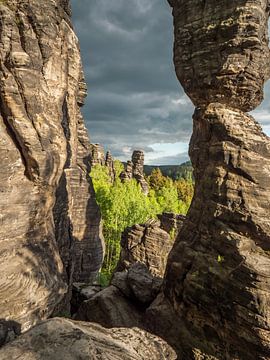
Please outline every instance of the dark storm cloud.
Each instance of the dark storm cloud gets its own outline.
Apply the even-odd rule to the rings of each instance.
[[[185,96],[175,76],[172,60],[172,50],[173,36],[171,10],[166,0],[73,0],[73,19],[80,42],[86,78],[88,86],[88,97],[83,110],[92,141],[101,143],[112,151],[115,156],[126,157],[129,149],[141,148],[151,150],[151,144],[162,142],[173,143],[178,141],[187,142],[191,132],[191,115],[194,108]]]
[[[152,144],[163,142],[167,143],[188,142],[191,135],[193,106],[184,94],[175,76],[172,60],[172,53],[173,35],[171,10],[166,0],[72,0],[73,10],[73,20],[80,41],[86,79],[88,86],[88,97],[83,111],[90,134],[92,142],[99,142],[112,151],[113,155],[122,159],[128,158],[132,149],[151,149]],[[257,120],[261,122],[266,132],[270,134],[270,109],[269,100],[270,86],[266,85],[266,100],[253,114]],[[161,160],[157,154],[157,161],[178,161],[170,156]],[[176,147],[175,153],[179,152]]]

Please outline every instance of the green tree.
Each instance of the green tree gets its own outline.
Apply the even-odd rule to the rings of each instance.
[[[106,245],[106,252],[102,270],[102,280],[109,279],[119,259],[121,234],[125,228],[133,225],[137,223],[143,223],[152,218],[156,218],[159,213],[166,212],[172,212],[186,214],[192,197],[193,185],[185,180],[174,181],[168,177],[164,177],[159,169],[154,169],[148,179],[150,186],[149,194],[146,196],[142,193],[140,185],[134,179],[123,183],[119,180],[119,175],[123,169],[122,163],[115,160],[116,180],[112,183],[106,166],[96,165],[92,168],[91,173],[97,200],[101,210],[103,222],[103,229]]]

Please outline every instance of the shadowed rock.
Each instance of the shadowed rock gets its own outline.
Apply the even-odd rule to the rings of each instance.
[[[103,259],[103,247],[100,232],[100,213],[96,204],[91,181],[88,174],[90,169],[90,147],[87,133],[79,108],[83,101],[86,92],[81,63],[78,41],[71,26],[69,2],[65,0],[50,1],[22,0],[16,1],[0,1],[0,103],[0,160],[1,164],[0,181],[1,186],[0,209],[0,310],[1,318],[16,321],[21,324],[24,331],[41,318],[45,318],[55,310],[68,307],[68,299],[57,307],[69,289],[73,279],[80,281],[90,280],[97,272]]]
[[[23,335],[0,350],[0,356],[1,360],[9,360],[13,359],[22,360],[74,360],[78,359],[85,360],[147,360],[176,360],[176,354],[164,341],[157,337],[137,328],[130,329],[122,328],[105,329],[98,325],[84,322],[78,322],[61,318],[56,318],[42,322]]]
[[[270,141],[253,118],[244,112],[254,109],[263,98],[263,85],[269,74],[269,55],[267,29],[268,11],[268,1],[248,1],[240,0],[227,2],[212,0],[206,1],[170,0],[173,10],[175,33],[174,58],[177,75],[185,90],[197,107],[193,116],[194,124],[189,153],[194,167],[195,185],[195,195],[189,212],[168,259],[163,292],[148,311],[149,325],[156,333],[161,334],[177,349],[180,359],[270,359],[270,196],[269,189],[270,167]]]

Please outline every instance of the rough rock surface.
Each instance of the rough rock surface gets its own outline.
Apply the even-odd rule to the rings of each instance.
[[[82,70],[78,41],[71,27],[69,1],[49,0],[44,1],[30,0],[0,1],[0,102],[0,160],[1,164],[0,181],[1,192],[0,201],[0,313],[2,319],[18,321],[23,330],[52,313],[67,291],[72,279],[80,281],[88,280],[99,269],[103,255],[103,247],[100,235],[100,213],[95,201],[91,180],[88,175],[90,151],[87,133],[80,111],[86,91]]]
[[[105,329],[98,325],[84,322],[76,322],[71,320],[60,318],[55,318],[42,322],[24,334],[14,341],[3,347],[0,351],[0,360],[7,360],[15,359],[20,360],[119,360],[152,360],[156,359],[161,360],[176,360],[176,354],[164,341],[157,337],[137,328],[129,329],[121,328]]]
[[[114,165],[114,161],[112,156],[110,152],[111,151],[107,151],[105,159],[105,164],[107,167],[109,172],[109,176],[110,176],[112,182],[116,181],[115,180],[116,175]]]
[[[263,96],[263,85],[269,73],[269,55],[267,29],[269,5],[267,0],[204,1],[198,0],[170,0],[173,9],[175,32],[175,45],[174,58],[177,75],[187,93],[197,107],[194,116],[194,127],[189,151],[194,170],[196,188],[192,204],[185,223],[170,254],[165,277],[164,292],[154,303],[148,314],[152,329],[166,338],[176,347],[180,358],[189,359],[249,359],[270,359],[270,195],[269,188],[270,166],[270,141],[253,118],[244,112],[256,108]]]
[[[105,160],[104,149],[102,145],[98,144],[90,144],[91,152],[91,166],[93,166],[98,164],[104,166],[105,164]]]
[[[177,236],[183,225],[186,218],[186,216],[179,214],[165,212],[157,216],[160,221],[160,227],[168,233],[169,233],[174,240]]]
[[[148,194],[149,190],[149,188],[144,176],[144,152],[139,150],[135,150],[132,155],[133,171],[133,176],[137,181],[140,185],[144,194]]]
[[[162,279],[152,275],[146,265],[141,263],[135,263],[126,271],[120,272],[116,272],[112,278],[110,286],[99,292],[88,300],[83,302],[79,308],[78,312],[75,317],[79,320],[86,320],[92,322],[96,322],[106,327],[133,327],[135,326],[144,327],[144,318],[145,310],[149,305],[157,296],[161,289]]]
[[[132,161],[127,161],[127,163],[125,169],[120,175],[121,180],[123,181],[127,181],[133,178],[137,180],[137,181],[140,185],[142,189],[143,193],[147,195],[149,191],[148,183],[147,182],[144,175],[144,152],[139,150],[135,150],[132,155]]]
[[[160,222],[156,220],[150,220],[144,224],[139,225],[137,224],[131,227],[129,227],[123,232],[121,240],[121,249],[120,258],[115,271],[122,271],[130,267],[130,265],[139,262],[144,263],[153,275],[163,277],[165,271],[168,255],[173,245],[173,241],[168,233],[160,227]]]

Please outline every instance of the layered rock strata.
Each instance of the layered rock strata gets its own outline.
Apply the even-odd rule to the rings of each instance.
[[[12,359],[23,360],[72,360],[76,359],[95,360],[119,360],[123,359],[128,360],[151,360],[155,359],[166,360],[176,360],[176,353],[161,339],[137,328],[129,329],[121,328],[105,329],[98,325],[84,322],[76,322],[71,320],[60,318],[56,318],[42,322],[23,335],[0,350],[0,356],[1,360],[8,360]]]
[[[144,224],[137,224],[131,227],[129,227],[123,232],[121,240],[121,249],[120,258],[115,271],[122,271],[128,269],[133,263],[140,262],[146,264],[151,273],[156,276],[163,277],[165,271],[168,255],[173,245],[173,241],[168,233],[160,227],[160,222],[156,220],[150,220]]]
[[[82,302],[75,317],[76,319],[85,321],[96,322],[106,327],[144,327],[144,323],[145,311],[149,305],[156,297],[160,291],[162,283],[162,279],[153,275],[144,263],[135,263],[129,267],[126,271],[118,272],[114,273],[110,286],[99,292],[89,299]]]
[[[184,215],[166,212],[159,215],[158,214],[158,218],[160,221],[160,227],[168,233],[169,233],[174,241],[183,225],[186,218]]]
[[[2,320],[14,320],[23,331],[40,319],[50,315],[67,292],[73,279],[80,281],[89,280],[99,269],[103,256],[103,247],[100,232],[100,213],[95,201],[92,185],[89,175],[90,149],[87,132],[80,111],[86,91],[82,69],[78,41],[73,31],[70,19],[69,1],[6,0],[0,2],[0,102],[0,126],[1,130],[0,145],[1,172],[0,177],[1,190],[0,205],[0,272],[0,312]]]
[[[90,145],[91,151],[91,166],[97,165],[98,164],[104,166],[105,164],[105,160],[104,149],[102,145],[98,144],[92,144]]]
[[[112,182],[114,182],[116,177],[116,174],[114,165],[114,161],[112,156],[110,152],[111,151],[107,151],[106,153],[105,162],[106,167],[108,168],[109,174],[110,177]]]
[[[175,34],[174,59],[177,76],[195,105],[193,133],[189,151],[194,169],[195,183],[195,195],[185,223],[169,256],[163,292],[149,310],[150,328],[170,340],[178,350],[179,358],[188,359],[270,359],[270,197],[269,188],[270,166],[270,140],[262,131],[260,126],[245,112],[254,109],[263,98],[263,85],[269,74],[269,55],[267,29],[269,6],[268,0],[207,1],[170,0],[173,10]]]
[[[133,178],[139,183],[141,187],[144,194],[147,195],[149,191],[149,187],[144,175],[144,152],[139,150],[135,150],[132,155],[132,161],[127,161],[127,163],[125,169],[120,175],[121,180],[123,181],[127,181]]]

